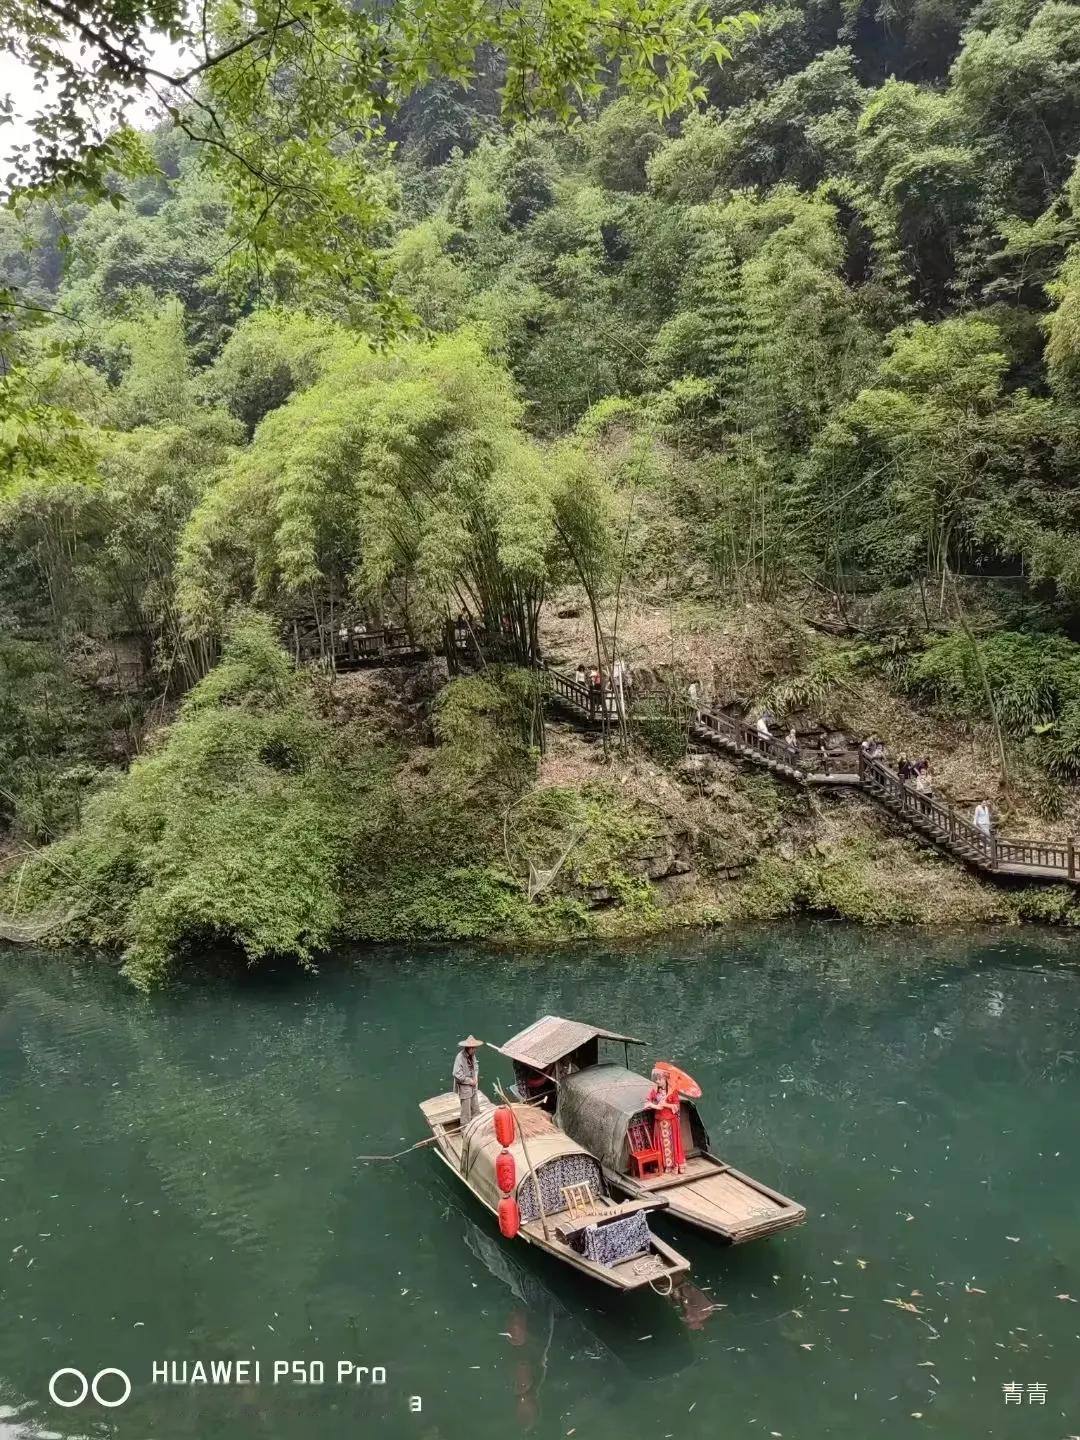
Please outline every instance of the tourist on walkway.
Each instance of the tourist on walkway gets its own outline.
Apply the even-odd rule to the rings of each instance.
[[[478,1087],[479,1073],[476,1051],[483,1043],[471,1034],[461,1042],[452,1069],[453,1088],[460,1101],[460,1124],[462,1131],[478,1112]]]
[[[928,761],[924,760],[919,763],[914,783],[914,789],[917,795],[928,797],[933,795],[933,781]]]
[[[602,679],[599,669],[592,669],[589,675],[589,696],[590,712],[594,715],[598,715],[600,711]]]
[[[991,832],[991,814],[988,802],[980,801],[975,808],[973,819],[974,826],[984,835],[989,836]]]
[[[576,668],[574,674],[574,680],[577,685],[585,687],[587,678],[585,668],[580,662]]]
[[[762,712],[759,716],[756,723],[756,732],[759,737],[769,740],[773,738],[768,722],[769,717],[767,712]]]
[[[797,756],[799,747],[796,731],[794,725],[791,725],[785,737],[784,744],[789,753],[793,756]]]
[[[696,680],[689,682],[688,689],[688,697],[691,704],[696,708],[698,704],[699,692],[698,682]]]
[[[906,756],[902,755],[898,758],[897,767],[897,774],[899,778],[903,783],[908,784],[914,777],[915,773],[915,767],[907,760]]]

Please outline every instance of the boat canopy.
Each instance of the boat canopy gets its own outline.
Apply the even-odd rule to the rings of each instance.
[[[627,1129],[634,1120],[648,1113],[646,1103],[652,1084],[645,1077],[617,1064],[602,1063],[565,1077],[559,1089],[556,1115],[559,1126],[600,1160],[602,1165],[613,1172],[626,1173],[628,1168]],[[684,1139],[688,1152],[692,1149],[707,1150],[709,1142],[707,1132],[694,1104],[682,1098],[680,1105]]]
[[[561,1192],[562,1185],[578,1182],[588,1183],[597,1197],[607,1192],[598,1163],[574,1138],[555,1127],[548,1115],[533,1107],[517,1104],[512,1106],[516,1125],[515,1141],[509,1149],[514,1158],[517,1177],[517,1196],[523,1219],[539,1218],[529,1164],[520,1138],[523,1129],[531,1162],[539,1180],[545,1214],[552,1215],[567,1207]],[[469,1122],[463,1137],[462,1172],[468,1184],[494,1209],[501,1197],[495,1174],[496,1159],[502,1148],[495,1134],[494,1124],[495,1106],[484,1109]]]
[[[551,1015],[541,1018],[499,1046],[493,1047],[512,1060],[537,1070],[544,1070],[593,1042],[604,1039],[630,1044],[643,1045],[645,1041],[582,1022]]]

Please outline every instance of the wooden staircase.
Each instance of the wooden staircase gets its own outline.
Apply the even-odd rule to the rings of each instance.
[[[799,748],[793,750],[774,737],[767,737],[721,711],[700,709],[689,712],[689,734],[697,749],[703,748],[743,760],[802,787],[855,787],[889,812],[909,830],[974,869],[991,876],[1079,884],[1077,847],[1072,837],[1065,841],[1006,839],[980,830],[947,803],[916,791],[881,761],[866,758],[860,748],[848,748],[838,753],[808,755]],[[597,698],[570,677],[544,666],[551,702],[581,725],[592,727],[605,723]],[[616,723],[616,717],[608,715],[608,723]]]
[[[687,708],[686,715],[691,748],[727,754],[803,787],[855,787],[879,804],[910,831],[974,869],[991,876],[1079,884],[1076,844],[1071,836],[1067,841],[1008,839],[980,831],[949,804],[918,792],[879,760],[868,759],[851,743],[843,751],[811,754],[766,735],[719,710]],[[298,635],[298,658],[330,665],[339,671],[374,665],[407,663],[428,655],[406,632],[388,627],[374,632],[350,632],[334,637],[326,652],[306,653]],[[619,725],[615,698],[580,683],[567,674],[538,661],[532,661],[543,678],[549,703],[577,726],[594,732]],[[470,638],[457,629],[450,640],[457,662],[468,664],[471,653]]]

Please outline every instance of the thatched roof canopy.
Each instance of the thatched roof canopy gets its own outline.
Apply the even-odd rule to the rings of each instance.
[[[536,1069],[542,1070],[565,1058],[593,1040],[604,1039],[642,1045],[642,1040],[587,1023],[550,1015],[541,1018],[499,1046],[492,1047],[512,1060]]]

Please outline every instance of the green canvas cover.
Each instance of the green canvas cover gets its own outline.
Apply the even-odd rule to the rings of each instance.
[[[620,1173],[628,1172],[627,1128],[635,1118],[646,1114],[646,1101],[653,1084],[643,1076],[618,1065],[604,1063],[584,1069],[565,1078],[559,1086],[556,1122],[562,1130],[599,1159],[605,1168]],[[707,1150],[708,1135],[694,1105],[685,1099],[680,1102],[684,1145],[688,1153],[694,1149]]]

